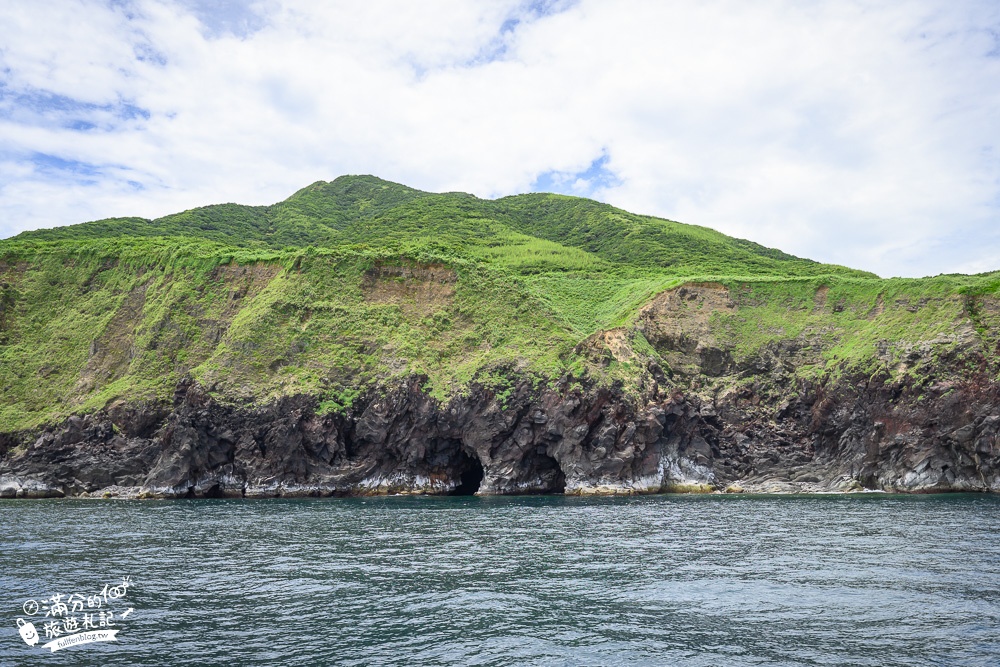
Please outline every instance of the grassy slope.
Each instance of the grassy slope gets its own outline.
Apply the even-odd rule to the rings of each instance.
[[[25,233],[0,243],[0,431],[29,427],[126,399],[169,397],[178,378],[189,374],[230,400],[263,401],[302,391],[322,395],[324,410],[340,409],[368,386],[415,373],[427,376],[426,388],[440,398],[462,390],[474,378],[494,385],[502,397],[514,368],[543,382],[567,373],[589,373],[600,381],[636,378],[641,362],[591,366],[572,350],[582,340],[597,330],[630,325],[640,307],[660,291],[690,281],[717,281],[729,286],[740,309],[713,317],[715,335],[745,359],[777,341],[800,338],[821,351],[800,373],[822,377],[850,367],[899,366],[893,361],[921,341],[944,340],[961,322],[973,322],[982,337],[993,337],[992,311],[976,308],[977,301],[999,291],[998,275],[885,281],[859,271],[812,262],[702,228],[631,214],[596,202],[557,195],[532,194],[489,201],[458,193],[428,194],[370,177],[344,177],[306,187],[284,202],[269,207],[211,206],[153,220],[117,219]],[[397,268],[439,265],[453,272],[453,283],[404,277]]]

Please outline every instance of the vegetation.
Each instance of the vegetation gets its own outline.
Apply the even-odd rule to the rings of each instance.
[[[567,375],[632,386],[658,352],[634,329],[642,307],[661,292],[687,283],[714,282],[726,286],[737,308],[710,315],[713,338],[742,361],[781,341],[796,340],[815,351],[796,373],[822,378],[851,369],[912,373],[916,365],[902,362],[920,344],[963,346],[962,327],[995,346],[1000,274],[885,281],[865,272],[813,262],[703,228],[633,214],[589,200],[535,193],[491,201],[460,193],[430,194],[370,177],[345,177],[313,184],[274,206],[217,205],[150,220],[122,218],[25,233],[0,243],[0,431],[28,428],[123,401],[169,400],[179,378],[192,376],[225,401],[264,402],[297,392],[316,395],[322,412],[344,411],[369,388],[416,375],[439,400],[466,390],[473,381],[494,387],[501,401],[509,393],[513,374],[541,383]],[[579,345],[594,333],[620,327],[630,331],[633,358],[596,363]]]

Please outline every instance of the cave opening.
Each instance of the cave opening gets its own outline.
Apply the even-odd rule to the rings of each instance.
[[[220,484],[215,484],[204,492],[204,498],[223,498],[224,496],[222,489]]]
[[[473,457],[463,452],[460,456],[461,460],[457,469],[459,481],[458,485],[451,491],[450,495],[457,496],[473,496],[479,489],[484,476],[484,470],[481,463],[477,457]]]
[[[217,499],[225,497],[220,484],[216,483],[206,490],[199,492],[196,486],[189,486],[186,495],[184,496],[186,499],[207,498]]]
[[[565,494],[566,480],[564,473],[555,458],[545,455],[541,455],[544,471],[541,476],[544,486],[540,493],[547,495],[550,494]]]

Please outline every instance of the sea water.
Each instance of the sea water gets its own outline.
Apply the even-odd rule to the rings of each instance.
[[[135,501],[0,501],[0,665],[33,665],[1000,665],[1000,498],[974,495],[898,496],[867,494],[840,496],[665,496],[622,498],[526,497],[481,498],[395,497],[358,499]],[[104,638],[51,650],[57,639],[80,635],[85,613],[91,634],[104,631]],[[18,631],[29,622],[39,633],[31,646]]]

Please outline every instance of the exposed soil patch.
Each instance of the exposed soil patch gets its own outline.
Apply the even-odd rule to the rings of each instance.
[[[244,306],[246,301],[258,295],[282,269],[279,265],[260,263],[246,266],[230,265],[217,267],[213,273],[213,278],[224,281],[228,290],[228,296],[225,304],[215,317],[206,318],[201,324],[217,343],[222,338],[235,316]]]
[[[99,386],[107,384],[123,376],[136,353],[133,343],[135,332],[141,322],[149,280],[147,282],[132,289],[124,299],[101,335],[91,343],[88,361],[81,374],[77,389],[84,392],[90,391]]]
[[[883,294],[878,294],[875,305],[871,311],[866,316],[868,320],[873,320],[884,313],[885,309],[885,304]]]
[[[720,347],[712,333],[710,324],[713,314],[719,312],[732,313],[736,308],[726,287],[716,283],[687,284],[661,293],[640,310],[637,324],[640,331],[674,370],[690,375],[701,373],[712,376],[722,375],[730,370],[731,362],[728,352]]]
[[[77,384],[76,391],[82,394],[113,382],[127,373],[131,362],[140,354],[135,345],[136,339],[146,325],[154,332],[149,344],[165,354],[184,347],[189,347],[190,354],[184,363],[187,368],[196,365],[208,357],[215,345],[219,342],[246,301],[260,293],[282,268],[278,264],[256,264],[245,266],[231,265],[216,267],[210,278],[224,284],[214,287],[225,295],[224,300],[206,307],[193,300],[178,306],[198,321],[202,344],[192,345],[188,335],[167,318],[151,323],[143,321],[147,299],[154,296],[146,293],[153,280],[148,280],[132,289],[125,297],[100,336],[91,343],[89,357]],[[170,277],[157,289],[164,290],[169,289],[170,281]]]
[[[814,312],[823,310],[827,303],[829,287],[825,285],[821,285],[816,291],[814,297]]]
[[[397,305],[407,315],[425,316],[452,304],[458,277],[454,271],[441,264],[406,264],[404,265],[378,265],[366,271],[362,279],[362,291],[366,302]]]
[[[597,331],[577,345],[574,351],[575,354],[583,354],[591,360],[606,366],[610,364],[612,360],[620,362],[627,362],[636,356],[628,337],[627,331],[623,328]]]

